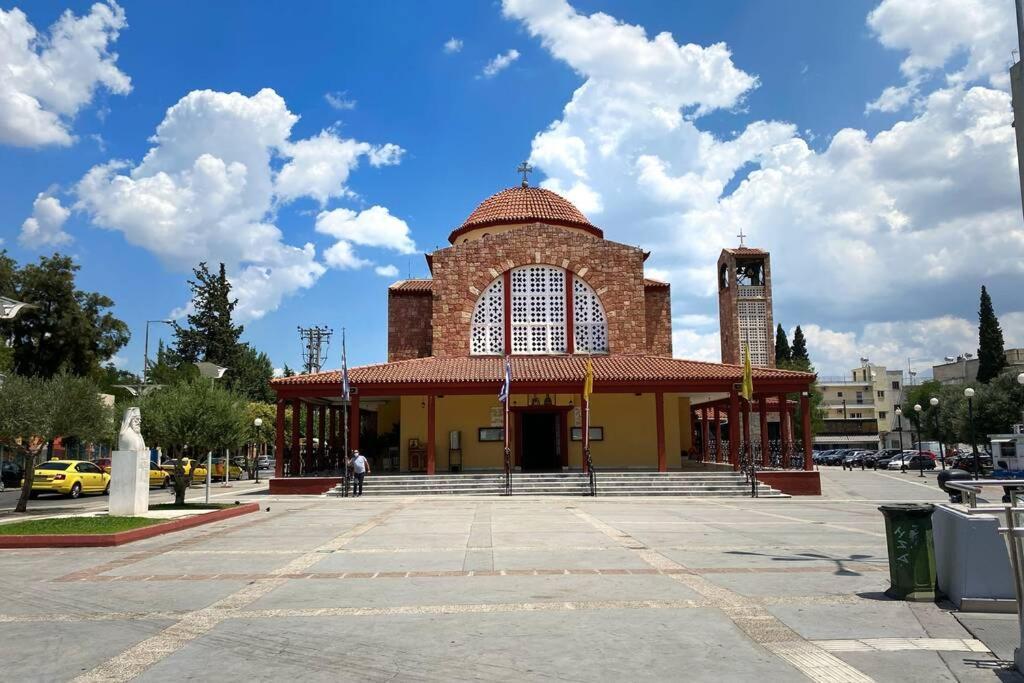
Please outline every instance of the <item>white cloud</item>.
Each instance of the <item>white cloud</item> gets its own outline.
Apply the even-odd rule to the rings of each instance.
[[[486,78],[493,77],[509,66],[520,57],[520,53],[515,49],[510,49],[504,53],[497,55],[486,64],[482,72],[482,76]]]
[[[374,267],[375,273],[380,276],[383,277],[393,278],[398,276],[399,272],[398,268],[395,266],[390,264],[388,265]]]
[[[40,34],[20,9],[0,10],[0,61],[3,65],[3,75],[0,79],[0,143],[23,147],[37,147],[47,145],[68,146],[75,140],[70,128],[71,121],[80,110],[91,102],[96,88],[103,87],[115,94],[127,94],[131,89],[130,78],[116,66],[117,55],[108,50],[126,24],[124,10],[112,1],[92,5],[88,15],[77,17],[68,9],[51,27],[49,35]]]
[[[357,270],[367,266],[373,265],[372,261],[360,258],[355,253],[351,243],[344,240],[339,240],[325,251],[324,255],[325,261],[329,266],[342,270]]]
[[[530,160],[547,175],[544,187],[585,199],[600,210],[599,223],[609,238],[651,249],[649,268],[665,271],[675,286],[677,306],[685,298],[688,314],[715,313],[717,305],[714,264],[722,247],[734,244],[741,227],[752,244],[771,249],[776,320],[816,324],[843,332],[866,321],[941,317],[967,284],[974,289],[981,279],[1019,282],[1024,272],[1024,242],[1009,96],[1002,91],[962,82],[969,70],[961,69],[949,83],[920,95],[910,116],[873,136],[852,127],[837,131],[825,149],[814,150],[790,122],[755,121],[729,137],[717,137],[699,128],[701,113],[737,106],[758,81],[734,65],[726,45],[682,45],[666,32],[650,38],[642,27],[628,25],[604,14],[581,15],[564,2],[504,0],[505,15],[520,20],[554,57],[564,61],[584,79],[555,121],[534,137]],[[676,353],[718,354],[717,345],[678,320]]]
[[[708,362],[720,362],[721,356],[720,336],[718,332],[703,333],[687,328],[673,330],[672,336],[673,342],[673,352],[675,357]]]
[[[48,193],[39,193],[33,203],[33,214],[23,222],[19,240],[25,247],[59,246],[70,242],[72,238],[68,233],[64,232],[63,227],[70,215],[70,210],[63,206],[59,200]]]
[[[373,206],[368,209],[358,212],[344,208],[321,212],[316,218],[316,232],[330,235],[340,240],[365,246],[386,248],[405,254],[412,253],[417,249],[410,236],[408,225],[401,219],[391,215],[387,208],[380,206]]]
[[[329,92],[324,95],[325,99],[333,109],[341,111],[353,110],[357,105],[357,101],[347,97],[347,92]]]
[[[886,87],[877,99],[867,105],[865,109],[865,113],[870,113],[876,111],[887,113],[897,112],[908,106],[917,95],[919,85],[916,81],[903,86],[892,86]]]
[[[129,242],[157,254],[170,268],[186,272],[200,261],[225,262],[239,305],[237,311],[241,320],[258,318],[277,308],[284,297],[312,286],[326,270],[312,244],[291,245],[275,223],[275,210],[281,203],[305,196],[321,201],[347,194],[346,181],[362,155],[383,154],[396,159],[400,153],[353,140],[343,139],[330,130],[308,139],[291,141],[291,128],[297,120],[277,93],[266,88],[254,95],[194,90],[169,109],[151,140],[153,146],[138,165],[116,160],[93,168],[76,185],[77,207],[89,213],[97,226],[121,232]],[[327,262],[343,260],[336,245]],[[276,175],[272,163],[276,157],[286,161]],[[349,264],[361,261],[352,254]]]
[[[463,40],[453,37],[444,43],[443,50],[446,54],[452,54],[460,52],[463,47]]]

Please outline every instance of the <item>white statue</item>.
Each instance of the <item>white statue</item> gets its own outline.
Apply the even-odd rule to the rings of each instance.
[[[139,407],[130,407],[126,409],[120,429],[118,443],[118,450],[135,452],[148,451],[141,433],[141,415]]]

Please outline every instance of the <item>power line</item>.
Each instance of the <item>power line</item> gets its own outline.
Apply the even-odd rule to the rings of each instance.
[[[307,328],[299,326],[298,331],[302,345],[303,363],[304,370],[306,374],[320,372],[326,359],[330,341],[333,331],[327,326],[315,326]]]

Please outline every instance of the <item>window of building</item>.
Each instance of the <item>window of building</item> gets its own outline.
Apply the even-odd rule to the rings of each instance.
[[[892,381],[891,386],[892,390],[899,390],[900,386],[900,382],[898,381]]]
[[[856,394],[856,402],[859,403],[863,403],[863,392],[861,391],[857,391]]]
[[[505,353],[507,342],[513,354],[559,354],[568,352],[566,271],[558,267],[537,265],[515,268],[509,275],[511,291],[507,302],[503,276],[498,278],[479,295],[471,320],[470,349],[471,355],[500,355]],[[584,353],[605,353],[609,350],[606,315],[599,297],[590,286],[578,278],[572,277],[573,329],[574,351]],[[510,311],[511,339],[505,340],[506,309]]]
[[[887,411],[879,411],[878,415],[879,419],[886,419],[887,417]]]
[[[860,412],[851,412],[850,415],[851,418],[862,418],[862,413]]]
[[[885,391],[883,390],[879,390],[876,392],[877,398],[883,399],[885,396]]]
[[[844,397],[843,396],[843,392],[842,391],[838,391],[840,392],[837,392],[837,396],[840,398]]]

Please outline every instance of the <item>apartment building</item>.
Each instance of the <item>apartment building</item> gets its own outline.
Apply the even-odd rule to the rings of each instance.
[[[865,361],[863,365],[851,370],[848,376],[833,378],[819,377],[818,386],[823,395],[824,426],[814,437],[814,450],[824,450],[838,448],[850,448],[879,449],[900,447],[899,427],[901,421],[897,420],[896,409],[902,401],[903,385],[903,374],[901,370],[893,370]],[[909,424],[902,424],[907,433],[903,436],[904,446],[910,442]]]

